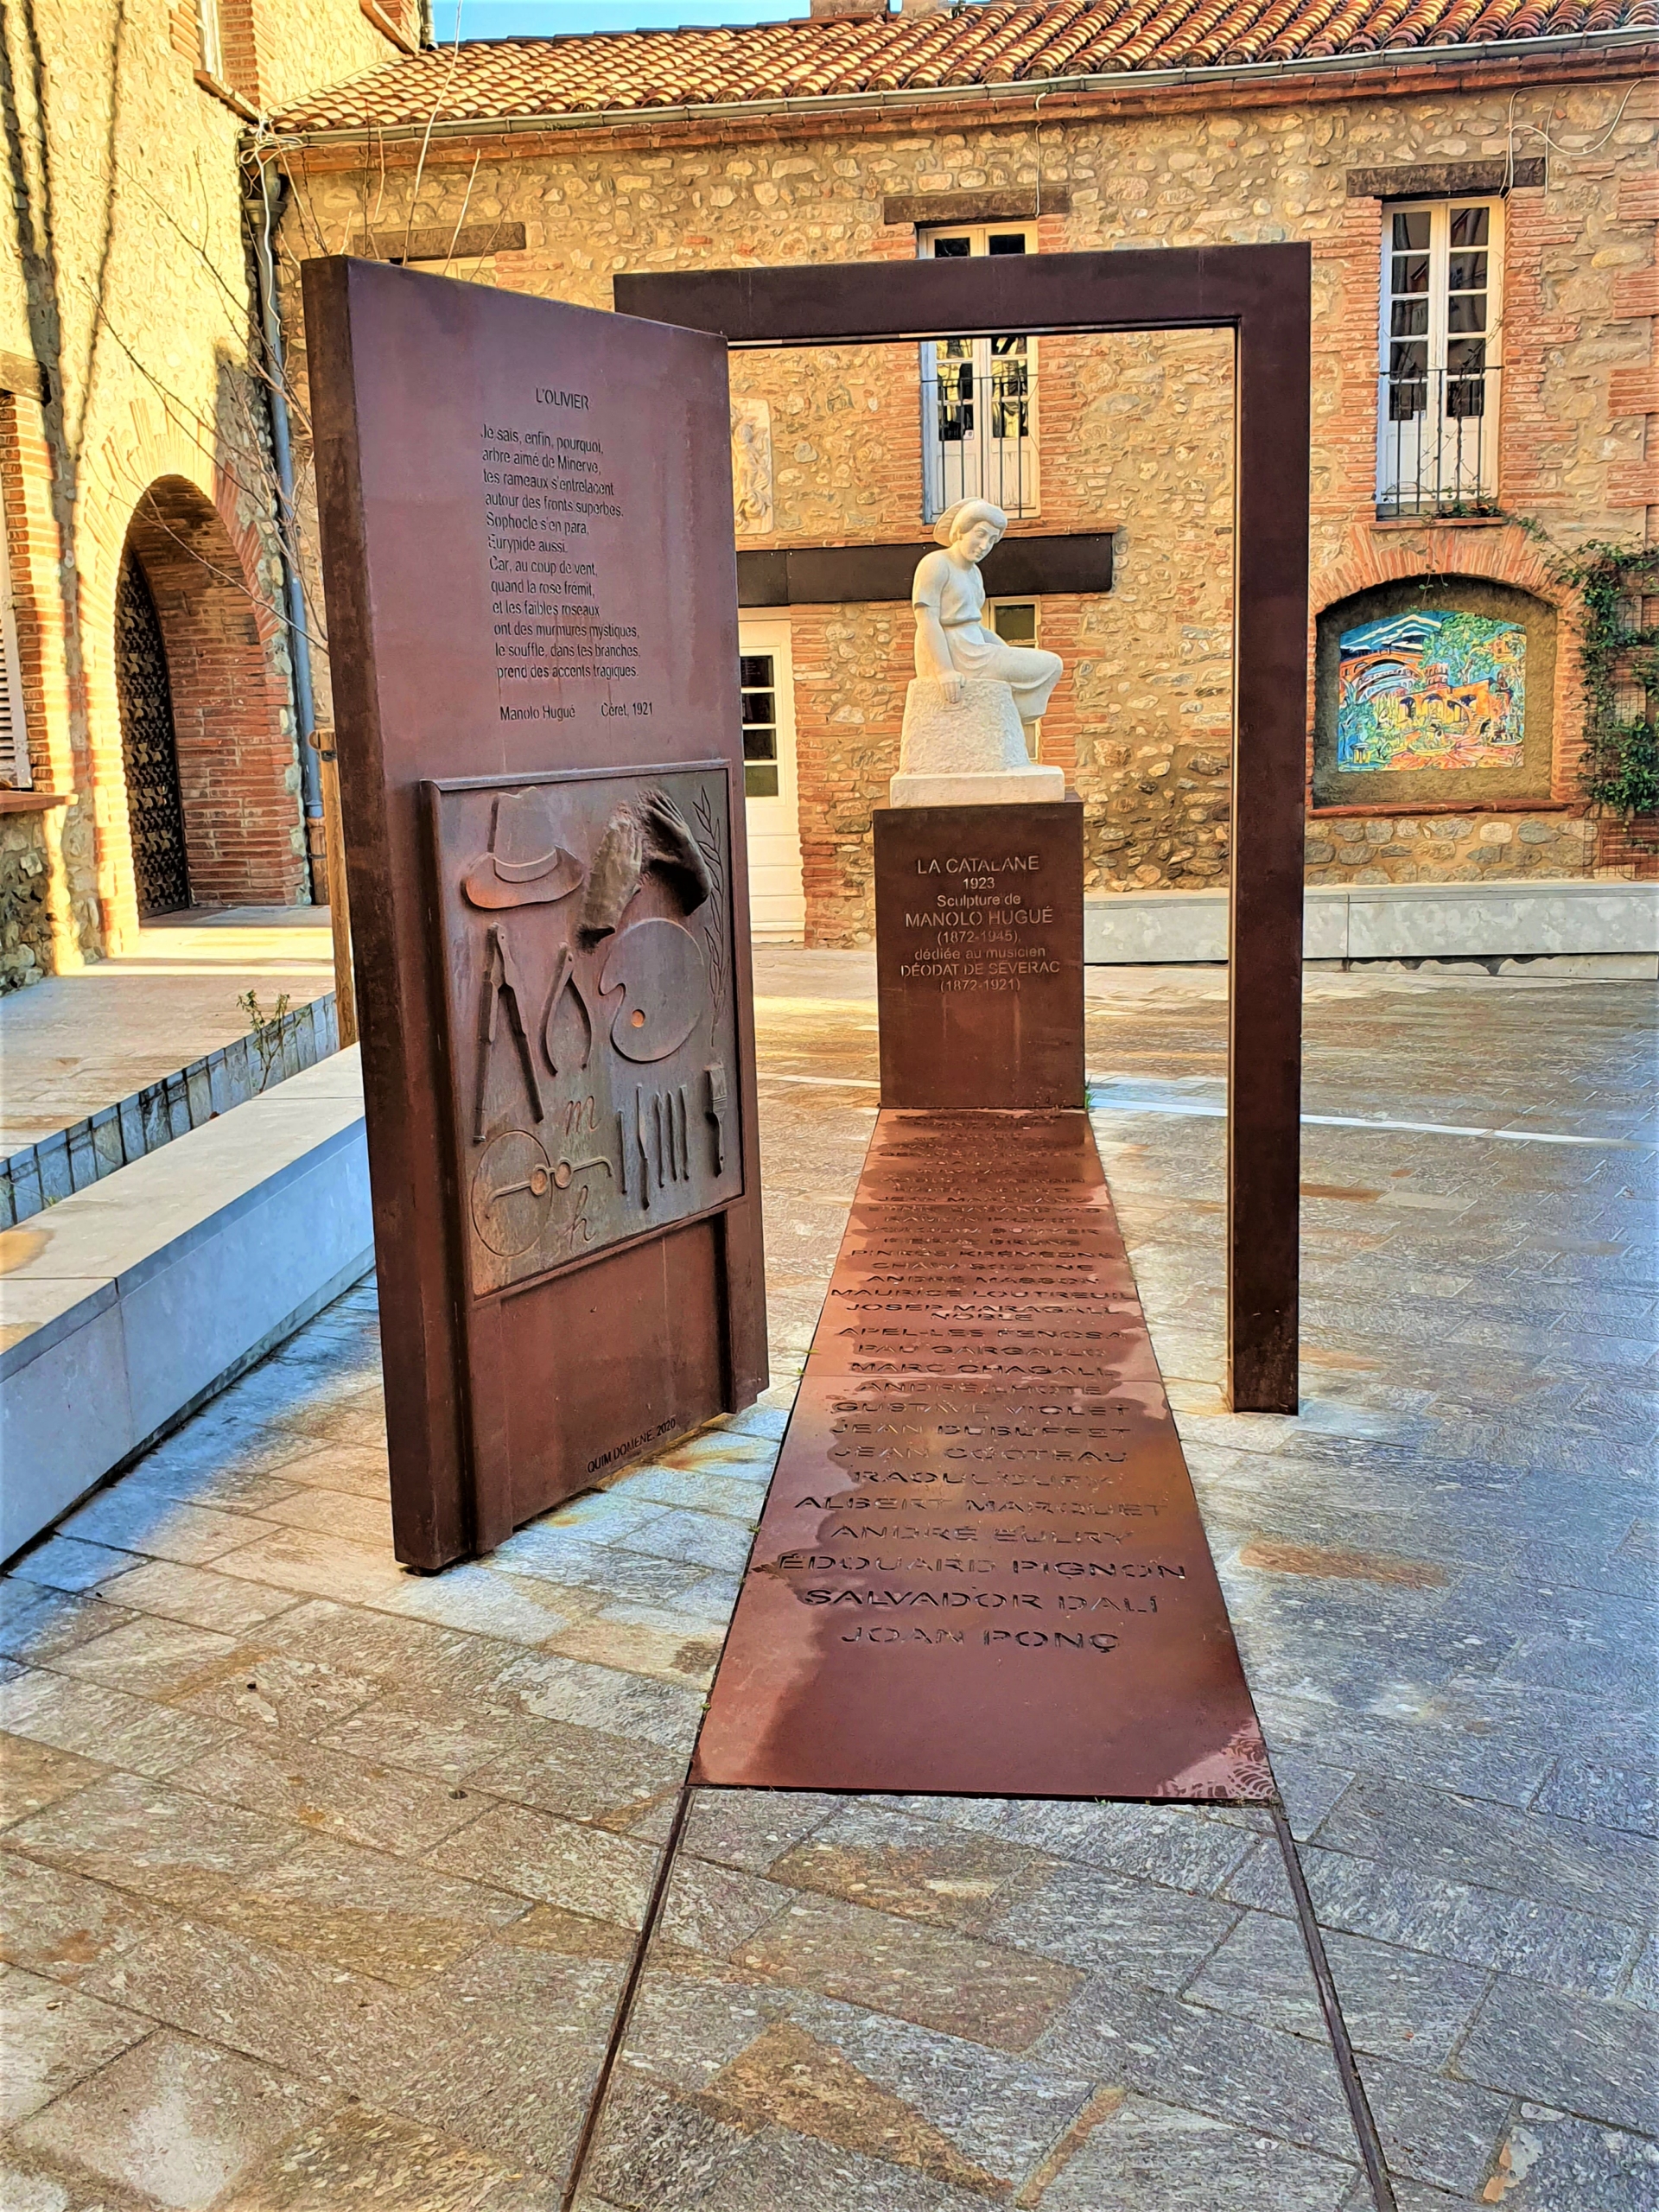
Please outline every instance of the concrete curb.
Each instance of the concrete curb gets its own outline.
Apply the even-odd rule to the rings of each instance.
[[[8,1557],[53,1523],[81,1496],[171,1428],[372,1266],[372,1223],[359,1056],[355,1048],[333,1056],[0,1236],[0,1558]]]
[[[10,1227],[141,1159],[309,1067],[339,1049],[334,997],[331,992],[286,1014],[266,1033],[269,1059],[264,1059],[252,1037],[244,1037],[0,1160],[0,1229]]]
[[[1634,956],[1659,964],[1659,882],[1554,880],[1309,887],[1306,899],[1304,952],[1309,961],[1434,960]],[[1224,962],[1227,957],[1227,893],[1224,891],[1122,893],[1084,900],[1085,960],[1091,964],[1173,964]]]

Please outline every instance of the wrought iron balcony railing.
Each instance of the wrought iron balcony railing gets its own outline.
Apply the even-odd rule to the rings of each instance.
[[[988,373],[977,373],[968,362],[943,361],[922,379],[925,513],[929,520],[966,497],[988,499],[1013,518],[1034,512],[1037,502],[1037,452],[1033,377],[1025,358],[996,359]]]
[[[1440,370],[1408,367],[1384,373],[1379,378],[1376,508],[1379,517],[1389,518],[1420,514],[1477,514],[1494,510],[1497,494],[1499,368],[1491,366]]]

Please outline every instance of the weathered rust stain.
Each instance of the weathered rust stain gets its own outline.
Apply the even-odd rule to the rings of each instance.
[[[1426,1588],[1447,1587],[1452,1577],[1435,1563],[1396,1556],[1344,1548],[1329,1548],[1268,1539],[1254,1539],[1242,1548],[1237,1557],[1241,1565],[1269,1572],[1322,1578],[1361,1580],[1384,1586]]]
[[[82,1966],[94,1963],[103,1956],[105,1946],[90,1929],[80,1929],[73,1931],[41,1954],[42,1962],[47,1965]]]
[[[1370,1189],[1321,1185],[1302,1182],[1300,1186],[1302,1197],[1353,1203],[1376,1203],[1383,1195],[1378,1191]]]
[[[1300,1355],[1303,1364],[1338,1370],[1371,1372],[1381,1371],[1382,1363],[1364,1358],[1357,1355],[1312,1346],[1304,1344]]]
[[[769,2123],[896,2164],[914,2168],[939,2181],[991,2199],[1007,2199],[1013,2184],[970,2162],[951,2142],[905,2101],[866,2077],[836,2047],[820,2043],[791,2021],[779,2021],[728,2063],[693,2101],[727,2123],[752,2133]]]
[[[50,1233],[43,1230],[18,1228],[0,1232],[0,1275],[9,1274],[33,1261],[45,1251],[51,1240]]]
[[[1049,2186],[1081,2149],[1096,2127],[1116,2114],[1126,2101],[1126,2089],[1110,2085],[1095,2092],[1061,2138],[1034,2170],[1013,2202],[1018,2212],[1036,2212]]]

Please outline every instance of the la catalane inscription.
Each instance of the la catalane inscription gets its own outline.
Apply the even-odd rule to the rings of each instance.
[[[839,1789],[1262,1799],[1270,1787],[1255,1718],[1086,1116],[1080,1114],[881,1114],[764,1516],[697,1752],[696,1778],[707,1783]]]
[[[901,1107],[1077,1108],[1082,1103],[1082,879],[1080,805],[1065,803],[890,809],[874,817],[883,1104]]]
[[[1041,887],[1008,888],[1004,879],[1021,874],[1038,875],[1043,868],[1040,852],[995,856],[981,854],[919,856],[915,866],[918,881],[903,917],[908,940],[897,950],[901,980],[936,982],[944,991],[1019,990],[1022,978],[1060,975],[1061,964],[1041,936],[1055,925],[1055,908],[1041,902]]]

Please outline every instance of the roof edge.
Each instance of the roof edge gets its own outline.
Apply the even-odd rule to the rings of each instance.
[[[265,130],[290,144],[321,147],[359,143],[381,148],[410,141],[616,130],[627,125],[694,124],[769,118],[902,113],[934,108],[961,108],[1062,93],[1082,94],[1204,88],[1232,83],[1262,84],[1293,78],[1354,77],[1412,67],[1433,71],[1503,60],[1562,59],[1659,46],[1659,33],[1647,27],[1621,27],[1604,31],[1421,48],[1389,48],[1370,54],[1301,57],[1287,60],[1157,70],[1128,70],[970,85],[726,102],[690,103],[518,116],[307,129],[284,127],[278,118],[269,120]]]

